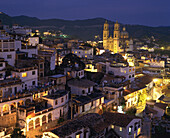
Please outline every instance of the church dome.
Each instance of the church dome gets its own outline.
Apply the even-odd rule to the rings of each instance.
[[[129,38],[129,33],[127,32],[125,27],[123,27],[123,31],[121,31],[120,36],[121,34],[121,38]]]

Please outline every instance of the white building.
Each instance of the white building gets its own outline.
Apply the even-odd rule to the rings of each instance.
[[[39,44],[39,37],[29,37],[28,40],[28,44],[32,46],[35,46]]]
[[[15,68],[12,72],[13,77],[20,78],[23,83],[22,86],[23,89],[27,90],[32,88],[36,86],[37,86],[38,82],[38,71],[37,67],[25,67],[23,68]]]
[[[109,112],[105,112],[103,115],[103,116],[105,119],[105,120],[110,122],[110,129],[112,129],[120,136],[118,137],[127,138],[133,138],[131,137],[135,138],[141,134],[141,121],[143,121],[139,118],[134,116],[131,116],[126,114],[116,113]]]
[[[6,65],[6,60],[5,62],[3,58],[0,58],[0,79],[1,79],[5,77]]]
[[[81,96],[81,95],[85,96],[92,93],[93,92],[93,88],[95,84],[95,83],[91,81],[86,79],[82,79],[78,80],[79,79],[76,79],[68,81],[68,85],[71,89],[71,93],[74,94]]]
[[[113,73],[115,77],[116,76],[122,76],[126,77],[126,80],[134,81],[135,77],[135,67],[131,66],[127,65],[129,64],[119,63],[114,63],[112,64],[108,62],[106,64],[106,71],[107,75],[109,73]]]
[[[14,66],[15,62],[15,57],[16,55],[15,50],[19,48],[21,48],[21,41],[14,40],[8,39],[10,40],[0,40],[0,58],[4,58],[5,60],[6,61],[7,61],[9,65]]]
[[[14,33],[22,35],[31,35],[32,31],[32,29],[19,26],[20,25],[16,24],[12,26],[12,29]]]
[[[92,59],[93,57],[93,47],[83,46],[78,47],[80,48],[76,48],[74,49],[73,47],[72,52],[72,53],[76,55],[81,58],[83,58]]]

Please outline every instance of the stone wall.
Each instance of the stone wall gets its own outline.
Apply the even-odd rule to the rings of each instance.
[[[16,123],[16,112],[14,113],[9,114],[2,116],[0,116],[0,127],[7,127],[14,126]]]

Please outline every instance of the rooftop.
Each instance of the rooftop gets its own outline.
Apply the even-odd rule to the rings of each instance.
[[[74,98],[73,99],[76,104],[84,105],[85,104],[100,98],[105,96],[102,95],[104,94],[98,93],[93,93],[87,96],[78,96]]]
[[[164,110],[165,110],[168,105],[163,103],[155,103],[154,106],[155,106]]]
[[[95,128],[96,124],[102,124],[104,121],[100,115],[95,113],[90,113],[88,114],[87,114],[81,117],[68,121],[62,126],[52,130],[51,132],[55,134],[60,137],[63,137],[71,135],[71,134],[76,132],[84,127],[84,128],[88,127],[91,128]],[[102,125],[97,125],[100,126]]]
[[[45,96],[43,96],[44,98],[51,99],[56,99],[61,97],[67,94],[69,92],[64,90],[63,90],[59,90],[57,91],[53,94]]]
[[[59,74],[55,75],[49,76],[49,78],[58,78],[66,76],[62,74]]]
[[[68,85],[72,85],[76,87],[88,88],[94,86],[95,84],[95,83],[89,80],[85,79],[74,79],[69,81],[68,80]]]
[[[108,122],[111,124],[122,127],[126,127],[133,119],[138,119],[140,118],[135,116],[124,114],[118,113],[106,112],[105,113],[104,112],[102,116],[106,119],[104,120]]]

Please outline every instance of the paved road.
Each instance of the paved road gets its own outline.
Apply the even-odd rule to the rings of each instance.
[[[151,130],[150,132],[151,128],[151,121],[147,118],[145,118],[143,122],[142,131],[142,135],[138,137],[141,138],[151,138]]]

